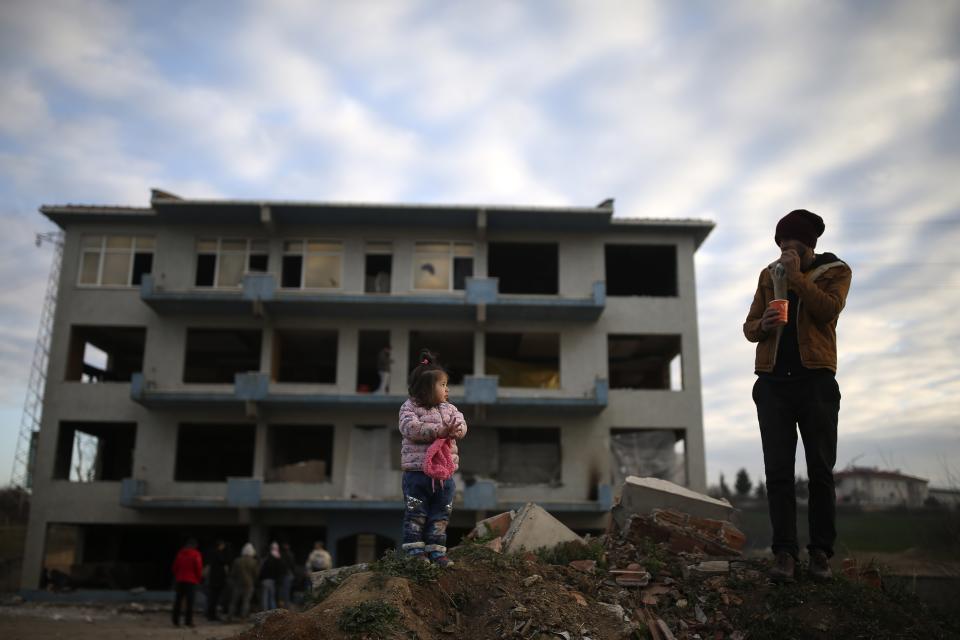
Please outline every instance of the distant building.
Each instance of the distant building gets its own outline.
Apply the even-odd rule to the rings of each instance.
[[[928,480],[900,473],[899,470],[890,471],[873,468],[850,467],[834,474],[838,504],[843,504],[882,507],[922,507],[928,495]]]

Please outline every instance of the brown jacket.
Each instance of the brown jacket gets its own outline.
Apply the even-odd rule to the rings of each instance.
[[[797,332],[801,362],[805,368],[828,368],[835,372],[837,367],[836,326],[839,315],[844,307],[852,276],[852,272],[848,265],[831,254],[824,254],[828,259],[805,273],[797,273],[788,278],[788,288],[797,294],[800,300],[797,311]],[[760,317],[773,298],[772,264],[761,271],[756,292],[743,328],[744,334],[748,341],[757,343],[755,366],[757,372],[772,372],[776,361],[780,331],[764,332],[760,327]]]

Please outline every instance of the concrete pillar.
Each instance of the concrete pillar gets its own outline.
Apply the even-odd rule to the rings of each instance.
[[[392,366],[391,385],[391,392],[395,394],[405,394],[408,386],[408,360],[407,355],[409,351],[409,332],[404,329],[392,329],[390,332],[390,338],[392,355],[394,362]]]
[[[274,344],[276,333],[272,323],[265,321],[261,336],[260,372],[269,375],[272,382],[273,370],[273,360]]]
[[[347,394],[356,392],[358,365],[358,345],[359,333],[357,328],[342,326],[338,331],[338,340],[336,381],[339,392]]]
[[[47,521],[42,517],[40,509],[35,506],[31,510],[28,527],[29,535],[26,536],[21,572],[20,589],[38,589],[44,562],[44,556],[47,533]]]
[[[267,455],[268,429],[266,422],[259,419],[256,425],[255,436],[253,472],[253,478],[265,479],[265,471],[267,463],[266,459]]]
[[[474,334],[474,375],[480,376],[485,374],[485,332],[481,326],[478,327]]]

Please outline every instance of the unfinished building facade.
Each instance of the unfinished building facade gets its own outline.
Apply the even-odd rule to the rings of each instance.
[[[399,541],[402,511],[397,418],[415,353],[425,346],[437,353],[450,372],[451,399],[465,414],[471,429],[463,443],[450,542],[484,515],[536,501],[577,531],[599,531],[621,480],[631,474],[666,478],[702,491],[706,490],[693,257],[713,226],[705,221],[614,218],[612,202],[583,208],[351,204],[190,200],[155,191],[148,207],[45,206],[40,211],[65,231],[64,255],[33,480],[34,493],[22,585],[37,589],[43,570],[67,573],[78,587],[167,589],[172,556],[188,535],[205,545],[222,538],[236,550],[249,539],[262,552],[271,540],[286,539],[301,562],[316,540],[323,540],[339,565],[370,559]]]

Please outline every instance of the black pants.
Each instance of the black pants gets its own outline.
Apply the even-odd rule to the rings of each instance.
[[[177,581],[175,587],[175,600],[173,608],[172,618],[175,625],[179,624],[182,601],[185,601],[185,622],[188,626],[193,624],[193,612],[195,584]]]
[[[218,619],[219,605],[224,589],[224,584],[209,584],[207,589],[206,610],[206,618],[209,620],[214,620]]]
[[[821,549],[831,558],[836,537],[835,522],[835,491],[833,471],[836,460],[838,415],[841,395],[835,378],[830,374],[819,373],[799,379],[784,381],[759,376],[753,388],[753,399],[756,404],[763,448],[768,503],[773,535],[771,544],[774,554],[785,551],[797,558],[798,551],[796,516],[795,461],[798,426],[804,447],[809,485],[808,523],[809,527],[809,550]]]

